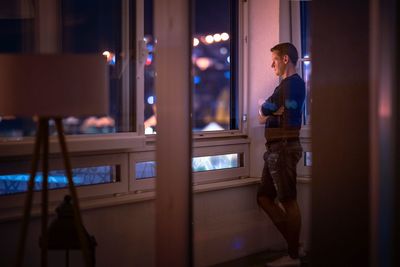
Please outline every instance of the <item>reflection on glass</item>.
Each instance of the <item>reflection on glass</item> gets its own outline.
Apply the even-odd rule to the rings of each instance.
[[[311,167],[312,165],[312,152],[304,152],[304,166]]]
[[[148,161],[146,162],[142,162],[136,163],[136,171],[135,175],[136,179],[142,179],[154,177],[156,176],[156,165],[155,161]]]
[[[235,153],[236,154],[229,154],[208,156],[196,157],[192,158],[192,168],[193,172],[210,171],[215,170],[219,170],[232,168],[236,168],[240,167],[240,161],[239,154]],[[136,163],[135,167],[136,171],[135,174],[135,178],[139,180],[149,178],[156,177],[156,161],[148,161]]]
[[[311,39],[310,28],[310,7],[311,1],[301,1],[300,4],[301,29],[301,48],[302,46],[301,57],[306,59],[307,55],[310,56]]]
[[[208,171],[215,170],[227,169],[232,168],[236,168],[240,166],[239,161],[239,155],[237,154],[227,154],[223,155],[209,156],[197,157],[193,158],[192,163],[192,168],[194,172]]]
[[[73,179],[75,186],[91,185],[109,183],[117,181],[115,166],[95,166],[97,167],[78,168],[72,169]],[[30,176],[28,172],[20,174],[0,175],[0,195],[13,194],[27,191],[28,183]],[[68,181],[66,176],[64,170],[55,170],[49,172],[48,179],[48,183],[49,189],[63,188],[68,186]],[[43,177],[41,173],[38,173],[35,178],[34,190],[41,190],[42,182]]]
[[[134,131],[132,120],[134,109],[128,107],[126,103],[131,101],[123,101],[124,97],[129,96],[128,89],[122,87],[122,73],[128,64],[122,49],[122,0],[109,1],[105,0],[90,0],[86,1],[76,0],[62,0],[59,5],[43,6],[38,8],[57,8],[53,14],[59,14],[60,32],[54,36],[59,36],[58,40],[47,40],[51,46],[60,48],[57,52],[73,54],[78,53],[88,53],[101,54],[106,58],[109,68],[109,114],[94,114],[88,117],[70,117],[62,119],[66,134],[95,134]],[[34,21],[35,15],[42,14],[35,11],[30,1],[24,1],[15,6],[23,5],[22,9],[17,8],[15,12],[7,13],[15,15],[4,19],[0,9],[0,39],[0,53],[35,53],[42,51],[42,47],[34,47],[34,36],[40,35],[34,32]],[[14,138],[35,135],[36,125],[35,119],[8,116],[0,118],[0,137]],[[47,17],[39,18],[44,24]],[[21,13],[21,9],[30,11]]]
[[[306,84],[306,95],[304,111],[303,118],[303,123],[306,125],[311,124],[311,101],[312,103],[311,94],[311,83],[310,79],[311,75],[311,51],[310,49],[311,45],[310,22],[310,7],[311,1],[301,1],[300,4],[301,29],[301,63],[303,78]]]
[[[233,88],[231,78],[232,71],[231,60],[232,33],[231,28],[231,14],[232,4],[237,2],[230,0],[195,0],[194,31],[192,41],[193,48],[192,52],[193,82],[193,112],[192,114],[194,131],[217,131],[235,129],[231,126],[232,120],[232,108]],[[145,24],[144,33],[145,47],[147,51],[147,58],[144,65],[145,81],[144,103],[145,107],[144,116],[145,134],[152,134],[156,133],[156,100],[154,84],[155,71],[154,66],[156,55],[154,51],[153,18],[152,8],[153,4],[153,0],[145,0]]]
[[[302,66],[303,78],[305,82],[306,88],[306,94],[304,110],[303,116],[303,121],[305,125],[311,124],[311,79],[310,81],[311,75],[311,65],[312,65],[310,60],[306,60],[302,61]]]

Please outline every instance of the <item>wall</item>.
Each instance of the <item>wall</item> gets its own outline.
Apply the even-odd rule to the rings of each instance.
[[[265,151],[264,125],[260,125],[258,121],[258,102],[267,98],[273,92],[279,81],[271,69],[271,61],[270,48],[279,42],[279,1],[251,0],[249,4],[249,71],[248,75],[249,79],[248,116],[249,120],[248,124],[249,134],[252,140],[250,148],[251,152],[250,163],[250,175],[253,177],[260,177],[263,165],[263,158],[262,156]]]
[[[232,259],[267,249],[284,249],[283,241],[263,212],[259,210],[255,200],[256,186],[251,185],[242,187],[200,193],[196,194],[194,199],[195,257],[196,266],[205,266]],[[83,211],[83,219],[88,232],[96,238],[98,245],[96,250],[97,266],[120,266],[141,266],[145,267],[154,266],[155,262],[154,241],[155,217],[154,200],[136,203],[88,210]],[[19,223],[13,221],[0,223],[0,266],[12,266],[16,251],[19,228]],[[40,266],[40,253],[38,245],[38,238],[40,234],[40,219],[34,218],[30,224],[25,262],[26,266]],[[59,266],[64,263],[64,254],[52,251],[50,257],[50,266]],[[71,266],[81,266],[81,252],[74,252],[71,256]]]

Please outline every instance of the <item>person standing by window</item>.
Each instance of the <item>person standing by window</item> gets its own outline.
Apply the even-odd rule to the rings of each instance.
[[[296,66],[298,59],[298,51],[292,43],[282,43],[271,48],[272,66],[274,73],[281,78],[281,82],[275,89],[272,95],[261,105],[259,112],[259,121],[265,124],[266,152],[264,154],[264,167],[262,173],[262,181],[257,194],[257,201],[261,208],[266,212],[286,241],[288,246],[288,254],[266,265],[271,267],[284,266],[300,266],[299,251],[299,240],[301,224],[301,215],[297,200],[296,180],[297,176],[296,167],[302,155],[302,149],[299,138],[302,121],[302,114],[305,96],[305,84],[303,80],[296,72]]]

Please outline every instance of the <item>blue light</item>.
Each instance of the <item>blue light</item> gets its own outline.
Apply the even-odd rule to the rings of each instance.
[[[149,96],[147,99],[147,103],[151,105],[153,105],[155,101],[155,100],[154,96]]]
[[[148,53],[149,52],[153,52],[154,48],[154,45],[150,44],[145,45],[147,46]]]
[[[201,78],[198,76],[194,76],[194,84],[199,84],[201,82]]]
[[[236,237],[233,241],[232,246],[235,250],[239,250],[243,248],[244,242],[242,238],[238,237]]]
[[[225,78],[229,80],[230,78],[230,71],[225,71],[224,74]]]

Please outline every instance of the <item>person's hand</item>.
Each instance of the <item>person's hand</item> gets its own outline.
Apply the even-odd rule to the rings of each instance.
[[[277,111],[272,114],[276,116],[281,116],[284,112],[284,106],[281,106]]]
[[[268,116],[265,116],[259,113],[258,116],[258,120],[260,124],[265,124],[268,118]]]

